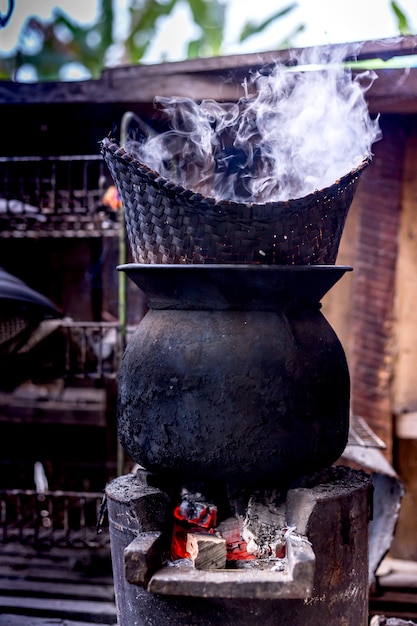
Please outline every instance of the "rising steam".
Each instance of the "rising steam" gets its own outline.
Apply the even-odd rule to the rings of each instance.
[[[261,203],[302,197],[316,190],[329,186],[370,157],[372,144],[381,138],[378,119],[371,119],[364,94],[377,76],[368,71],[356,76],[341,63],[343,55],[337,60],[321,49],[299,55],[296,66],[276,65],[264,72],[251,77],[244,83],[245,95],[234,103],[220,103],[213,100],[205,100],[199,103],[187,98],[157,98],[154,102],[169,122],[170,130],[158,134],[151,132],[140,140],[126,142],[126,149],[140,161],[177,184],[217,200]]]

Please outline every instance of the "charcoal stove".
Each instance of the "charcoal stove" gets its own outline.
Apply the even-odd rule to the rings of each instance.
[[[107,487],[113,565],[120,626],[231,625],[351,626],[366,626],[368,614],[368,535],[371,483],[367,474],[335,464],[348,442],[350,391],[349,371],[342,345],[321,311],[321,299],[350,268],[335,264],[346,216],[362,173],[370,161],[370,146],[379,136],[378,121],[370,121],[365,101],[345,72],[302,72],[297,76],[279,65],[259,74],[238,102],[225,104],[166,98],[157,100],[169,119],[166,133],[139,122],[131,137],[103,139],[100,147],[122,202],[127,233],[134,263],[118,267],[145,293],[149,309],[127,344],[119,372],[118,417],[120,443],[139,468],[135,474],[119,477]],[[305,99],[315,94],[316,75],[326,80],[319,88],[327,97],[309,107]],[[321,116],[302,124],[303,112],[320,111]],[[354,148],[347,160],[347,146]]]
[[[119,374],[119,435],[122,445],[139,467],[138,472],[117,478],[106,488],[119,626],[243,624],[321,624],[365,626],[368,620],[368,527],[372,486],[368,474],[332,465],[341,455],[348,441],[350,381],[344,351],[334,331],[320,310],[320,299],[351,267],[332,265],[311,266],[130,264],[118,267],[147,295],[149,309],[126,347]],[[282,542],[265,559],[256,552],[237,560],[226,547],[225,560],[198,567],[186,551],[183,558],[172,559],[173,514],[184,490],[205,495],[216,504],[217,522],[211,538],[190,532],[204,554],[204,539],[212,545],[224,520],[245,518],[253,494],[274,494],[275,516],[271,520],[282,529]],[[237,539],[242,553],[248,544],[244,534]]]

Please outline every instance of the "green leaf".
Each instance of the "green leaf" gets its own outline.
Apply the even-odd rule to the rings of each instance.
[[[165,2],[161,2],[157,0],[144,0],[141,2],[134,0],[129,8],[130,20],[130,32],[125,42],[125,50],[128,63],[135,63],[140,61],[145,54],[157,30],[157,22],[160,17],[170,15],[172,12],[178,0],[169,0]]]
[[[188,57],[191,58],[207,56],[216,56],[220,54],[222,43],[224,38],[225,8],[224,4],[216,0],[188,0],[189,5],[195,24],[200,27],[202,34],[200,38],[188,44]]]
[[[240,34],[239,40],[242,42],[246,40],[250,37],[257,34],[261,33],[275,21],[283,17],[295,9],[298,5],[298,3],[293,3],[278,11],[262,22],[259,23],[247,22],[244,26]]]
[[[403,11],[402,11],[397,3],[393,0],[391,2],[391,7],[397,19],[397,25],[400,35],[408,35],[413,34],[407,18]]]
[[[284,39],[277,45],[277,49],[283,50],[286,49],[293,47],[293,39],[299,34],[305,30],[305,25],[303,24],[299,24],[299,25],[295,27],[293,31],[287,35],[285,39]]]

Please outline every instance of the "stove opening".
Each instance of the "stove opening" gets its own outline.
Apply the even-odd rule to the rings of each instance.
[[[259,491],[245,498],[240,496],[239,501],[229,503],[228,507],[219,506],[200,492],[183,489],[180,501],[173,509],[172,536],[167,561],[167,565],[184,565],[184,560],[197,569],[232,569],[248,567],[280,569],[284,567],[284,561],[286,557],[286,539],[295,529],[289,528],[286,522],[286,499],[281,493],[273,490]]]

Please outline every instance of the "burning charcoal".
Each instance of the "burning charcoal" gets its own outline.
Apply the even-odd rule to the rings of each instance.
[[[208,505],[203,503],[185,499],[180,505],[178,511],[179,515],[182,519],[187,520],[192,524],[206,528],[214,527],[216,519],[216,507],[213,505]]]
[[[227,554],[227,561],[239,561],[254,560],[255,556],[247,552],[246,543],[242,537],[242,532],[243,518],[240,516],[235,516],[222,521],[217,527],[217,532],[226,540]]]
[[[174,514],[178,520],[182,520],[189,523],[189,525],[205,529],[214,528],[216,523],[217,515],[217,507],[213,504],[205,502],[203,495],[199,493],[185,493],[181,502]]]
[[[171,548],[171,555],[173,559],[178,559],[189,558],[187,546],[187,537],[189,532],[195,532],[214,533],[214,529],[217,521],[217,506],[205,502],[203,495],[199,493],[184,492],[181,503],[174,509],[174,521],[173,536]]]

